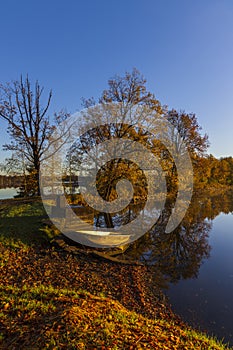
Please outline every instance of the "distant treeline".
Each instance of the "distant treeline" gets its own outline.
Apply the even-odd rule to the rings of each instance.
[[[200,188],[224,186],[233,186],[233,157],[225,157],[218,159],[212,155],[208,155],[204,157],[197,157],[192,159],[194,174],[194,188]],[[30,184],[32,180],[30,175],[22,176],[24,175],[0,175],[0,188],[13,187],[24,187],[25,185],[31,187]],[[81,176],[73,175],[63,176],[63,182],[64,186],[69,186],[70,183],[74,186],[82,186],[87,178]]]
[[[22,185],[24,182],[24,176],[17,175],[13,176],[5,175],[0,175],[0,188],[14,187],[15,188],[22,186]]]
[[[211,187],[226,186],[233,186],[233,157],[229,156],[230,157],[223,157],[219,159],[215,158],[213,155],[209,155],[198,159],[193,159],[194,174],[195,184],[197,188],[205,188],[211,186]]]

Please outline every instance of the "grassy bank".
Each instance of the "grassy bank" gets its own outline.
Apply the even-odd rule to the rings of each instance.
[[[0,251],[1,261],[0,286],[1,304],[0,317],[1,321],[0,330],[0,349],[140,349],[227,349],[227,347],[213,339],[191,329],[172,313],[156,283],[150,288],[151,283],[150,276],[145,266],[124,265],[79,252],[75,255],[50,244],[51,239],[58,233],[47,226],[47,219],[40,201],[29,202],[28,201],[2,201],[0,208]]]

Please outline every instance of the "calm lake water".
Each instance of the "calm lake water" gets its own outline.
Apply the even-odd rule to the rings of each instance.
[[[3,188],[1,189],[0,190],[0,199],[6,199],[13,198],[17,193],[17,188]]]
[[[213,221],[213,225],[209,233],[210,257],[204,261],[199,270],[196,278],[182,279],[174,284],[170,283],[167,292],[170,301],[174,311],[190,324],[215,335],[220,339],[224,338],[228,342],[233,346],[233,216],[231,212],[230,214],[219,214]]]

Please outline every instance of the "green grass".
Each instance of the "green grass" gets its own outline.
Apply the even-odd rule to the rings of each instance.
[[[52,229],[44,224],[43,220],[47,217],[43,204],[39,200],[21,204],[19,199],[14,201],[16,202],[10,201],[10,205],[7,200],[6,202],[0,206],[0,242],[10,247],[19,248],[23,248],[25,249],[30,246],[34,246],[48,243],[54,236],[58,233],[56,229]]]
[[[1,339],[7,350],[20,347],[24,349],[94,349],[94,345],[100,349],[201,349],[217,350],[226,349],[224,345],[214,339],[190,329],[181,327],[177,324],[160,319],[156,320],[148,319],[134,312],[129,311],[118,302],[105,297],[94,296],[82,290],[75,291],[67,289],[58,289],[51,286],[39,285],[33,287],[25,285],[22,289],[6,286],[0,287],[0,294],[3,304],[3,309],[0,315],[4,326],[9,331],[1,333]]]

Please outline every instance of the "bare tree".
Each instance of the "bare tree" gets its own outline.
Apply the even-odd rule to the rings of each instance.
[[[35,194],[40,195],[39,176],[41,161],[43,160],[43,156],[49,145],[49,140],[57,122],[65,118],[67,114],[63,112],[60,114],[55,116],[53,123],[51,121],[47,113],[51,102],[52,92],[50,91],[43,105],[42,101],[43,87],[42,88],[37,80],[35,83],[34,90],[27,75],[26,80],[21,76],[20,80],[4,85],[0,85],[0,117],[8,122],[8,132],[12,141],[8,144],[4,145],[3,148],[14,152],[21,152],[23,150],[25,159],[29,166],[33,175],[35,184]]]

